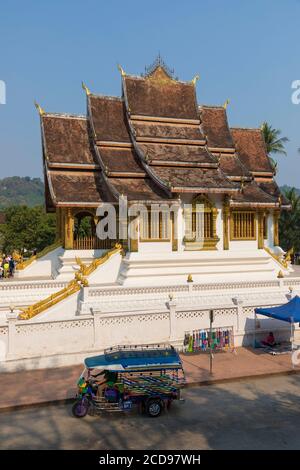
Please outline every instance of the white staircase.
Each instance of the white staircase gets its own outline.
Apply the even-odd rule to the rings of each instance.
[[[99,258],[108,250],[102,250],[64,250],[63,254],[59,258],[59,264],[55,278],[56,280],[63,281],[68,281],[74,278],[75,272],[79,270],[79,266],[77,262],[78,257],[84,264],[88,265],[92,263],[95,258]]]
[[[265,250],[253,251],[222,251],[158,253],[147,254],[137,253],[129,253],[122,261],[118,282],[124,286],[181,284],[186,282],[189,274],[191,274],[194,282],[200,283],[205,282],[247,281],[276,279],[279,271],[285,271]]]

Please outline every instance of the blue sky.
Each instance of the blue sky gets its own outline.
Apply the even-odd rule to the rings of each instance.
[[[300,106],[291,103],[291,83],[300,78],[300,0],[294,0],[180,0],[122,1],[80,0],[50,0],[41,2],[37,0],[0,0],[0,79],[5,81],[7,89],[7,104],[0,106],[0,141],[1,177],[17,175],[42,176],[42,167],[39,119],[33,104],[35,99],[48,111],[58,112],[85,113],[85,97],[80,85],[83,79],[94,93],[119,95],[121,86],[117,63],[121,64],[127,73],[138,74],[153,61],[159,51],[166,62],[181,80],[189,80],[198,72],[201,78],[197,85],[198,102],[206,104],[222,104],[229,97],[228,117],[231,126],[256,127],[265,119],[289,138],[288,157],[278,157],[279,167],[278,182],[300,187],[298,168],[300,159],[297,149],[300,145]]]

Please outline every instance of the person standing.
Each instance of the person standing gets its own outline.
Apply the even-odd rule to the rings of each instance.
[[[12,278],[14,276],[15,264],[13,257],[11,255],[9,262],[9,273]]]

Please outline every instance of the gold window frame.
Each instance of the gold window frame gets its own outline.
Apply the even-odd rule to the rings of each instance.
[[[251,210],[232,210],[230,216],[230,240],[233,241],[248,241],[246,240],[257,241],[257,215],[255,211]],[[253,218],[253,226],[252,228],[253,236],[245,235],[245,233],[248,229],[246,224],[249,223],[249,219],[247,222],[247,216]],[[240,216],[240,221],[239,223],[243,225],[239,230],[240,234],[238,235],[236,234],[235,225],[235,216]]]
[[[148,237],[144,237],[141,235],[144,231],[143,226],[143,218],[141,215],[139,216],[140,222],[140,242],[158,242],[162,243],[171,241],[171,220],[170,214],[169,212],[169,216],[167,224],[167,232],[169,236],[166,238],[161,238],[162,230],[162,218],[163,214],[161,210],[157,211],[158,212],[159,220],[159,237],[157,238],[151,238],[151,207],[147,206],[148,224]]]

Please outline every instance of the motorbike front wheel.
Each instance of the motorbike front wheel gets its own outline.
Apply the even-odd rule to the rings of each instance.
[[[72,413],[74,417],[78,418],[82,418],[86,416],[88,412],[89,408],[89,401],[86,399],[82,399],[75,402],[72,407]]]

